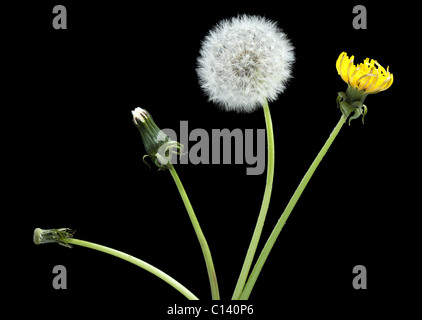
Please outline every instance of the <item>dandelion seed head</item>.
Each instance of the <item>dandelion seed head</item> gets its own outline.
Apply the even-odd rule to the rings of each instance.
[[[294,60],[293,47],[284,32],[277,27],[276,23],[261,17],[244,15],[227,20],[223,20],[212,29],[202,43],[197,70],[200,85],[211,101],[217,104],[226,110],[234,110],[240,112],[252,112],[263,104],[264,100],[272,101],[277,99],[278,94],[283,92],[288,81],[291,77],[291,71]]]

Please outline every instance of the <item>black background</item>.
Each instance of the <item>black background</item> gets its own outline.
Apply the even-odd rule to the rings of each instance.
[[[203,300],[210,300],[207,276],[201,250],[170,173],[151,170],[141,162],[144,151],[139,133],[132,122],[131,110],[139,106],[148,110],[159,127],[179,130],[180,121],[189,121],[189,129],[265,129],[264,114],[259,110],[251,114],[226,113],[208,102],[198,84],[195,68],[201,42],[210,28],[222,19],[245,13],[264,16],[275,21],[286,32],[295,48],[294,77],[278,100],[270,105],[275,132],[276,160],[273,194],[259,249],[268,236],[300,180],[340,117],[335,102],[338,91],[345,91],[346,85],[337,74],[334,62],[342,51],[355,55],[357,63],[367,57],[376,59],[394,74],[396,80],[389,90],[366,98],[368,113],[363,126],[359,119],[344,127],[314,175],[282,232],[259,278],[248,303],[254,305],[255,316],[281,316],[286,312],[341,318],[346,315],[382,314],[404,307],[396,302],[396,297],[405,296],[414,284],[414,256],[411,228],[416,211],[404,208],[412,195],[405,190],[411,177],[412,153],[419,147],[408,140],[415,136],[408,121],[415,117],[410,104],[402,103],[408,91],[409,56],[405,51],[412,28],[411,7],[391,2],[380,4],[345,2],[309,4],[274,1],[206,3],[89,2],[61,1],[21,6],[4,14],[20,13],[10,24],[11,56],[7,62],[14,70],[7,83],[18,92],[10,91],[19,109],[14,116],[10,133],[17,168],[8,189],[14,204],[11,215],[18,218],[20,247],[13,252],[19,256],[11,264],[13,271],[19,271],[16,301],[35,301],[30,310],[37,316],[56,311],[73,317],[88,314],[98,317],[115,312],[156,319],[164,317],[167,308],[175,303],[190,305],[183,296],[165,283],[133,265],[102,253],[79,247],[70,250],[56,245],[35,246],[31,239],[33,229],[67,227],[78,230],[75,237],[109,246],[145,260],[177,279]],[[177,168],[212,251],[222,298],[228,303],[234,288],[258,214],[265,185],[265,175],[246,176],[246,165],[178,165]],[[368,14],[368,30],[354,30],[352,8],[358,4],[365,4]],[[368,290],[355,290],[352,286],[354,265],[364,265],[368,272]],[[68,290],[54,290],[52,268],[59,263],[67,268]],[[67,31],[52,28],[53,8],[57,3],[67,7]]]

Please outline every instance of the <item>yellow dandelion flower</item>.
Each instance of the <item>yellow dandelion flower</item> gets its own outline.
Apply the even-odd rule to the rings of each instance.
[[[341,77],[348,85],[347,92],[338,92],[337,104],[346,118],[350,115],[353,114],[349,119],[349,125],[351,120],[355,119],[362,115],[362,121],[367,112],[367,108],[363,103],[367,95],[377,93],[388,89],[392,84],[394,79],[393,74],[389,72],[389,67],[384,68],[375,60],[367,58],[361,63],[357,65],[354,64],[354,56],[348,57],[346,52],[342,52],[339,56],[336,63],[336,68],[338,73]]]
[[[355,66],[354,61],[354,56],[348,57],[346,52],[342,52],[338,58],[336,64],[336,66],[338,73],[344,81],[354,88],[367,94],[374,94],[388,89],[393,84],[393,74],[389,72],[389,66],[387,70],[384,68],[375,60],[367,58],[361,63]]]

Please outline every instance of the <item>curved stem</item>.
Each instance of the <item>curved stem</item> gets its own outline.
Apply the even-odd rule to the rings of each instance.
[[[267,213],[270,201],[272,189],[274,173],[275,152],[274,147],[274,137],[271,116],[267,101],[265,100],[263,104],[263,108],[265,117],[267,137],[267,172],[266,185],[262,203],[258,218],[252,238],[237,282],[232,298],[232,300],[238,300],[240,297],[245,285],[246,280],[248,276],[257,247],[260,238]]]
[[[199,300],[196,296],[185,287],[177,281],[162,271],[155,267],[141,260],[123,252],[101,245],[86,241],[72,238],[68,238],[66,239],[62,239],[62,241],[70,244],[81,246],[109,254],[134,264],[153,274],[166,282],[177,290],[190,300]]]
[[[169,163],[169,170],[175,182],[185,206],[189,216],[198,239],[202,250],[205,261],[209,279],[212,297],[213,300],[220,300],[220,298],[217,279],[215,270],[210,250],[205,237],[202,231],[193,209],[185,190],[180,179],[177,174],[175,169],[171,163]]]
[[[346,117],[342,115],[339,121],[320,151],[312,163],[290,200],[267,241],[254,267],[242,293],[240,299],[244,301],[248,299],[258,277],[268,256],[284,225],[308,183],[313,174],[326,153],[342,127],[346,120]]]

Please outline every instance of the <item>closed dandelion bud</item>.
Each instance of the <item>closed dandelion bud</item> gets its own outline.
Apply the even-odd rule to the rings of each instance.
[[[67,228],[52,229],[48,229],[44,230],[39,228],[35,228],[33,236],[33,240],[36,245],[48,243],[56,243],[69,248],[73,247],[64,240],[72,238],[75,232],[74,230]]]
[[[348,57],[346,52],[342,52],[338,58],[336,64],[336,68],[340,76],[348,85],[346,92],[338,92],[337,104],[346,118],[353,113],[353,114],[349,119],[349,125],[351,120],[358,118],[363,113],[362,122],[367,112],[367,108],[363,103],[366,97],[370,94],[374,94],[388,89],[393,84],[393,74],[389,72],[389,67],[386,69],[381,66],[376,60],[366,58],[363,63],[356,65],[354,63],[354,56]]]
[[[272,101],[277,99],[278,94],[284,91],[286,84],[291,77],[291,71],[294,60],[293,47],[284,32],[273,22],[261,17],[245,15],[222,21],[210,31],[202,43],[197,70],[200,85],[208,96],[210,101],[214,102],[226,110],[234,110],[240,112],[252,112],[266,101]]]
[[[144,157],[144,163],[148,165],[148,164],[145,160],[146,157],[150,157],[159,170],[164,170],[168,168],[173,154],[180,155],[182,147],[179,143],[170,139],[154,122],[151,115],[145,110],[138,107],[132,113],[134,123],[140,132],[145,149],[147,153]]]

